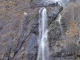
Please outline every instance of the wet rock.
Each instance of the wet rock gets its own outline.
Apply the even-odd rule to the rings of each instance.
[[[28,53],[36,54],[34,53],[36,53],[36,49],[34,49],[37,45],[37,41],[38,43],[37,38],[38,38],[35,34],[31,34],[30,41],[29,39],[28,45],[29,45],[27,49],[28,49]]]
[[[54,7],[48,8],[49,13],[48,11],[48,16],[49,24],[48,22],[49,26],[53,20],[54,21],[58,15],[63,9],[61,6],[58,6]]]
[[[50,26],[49,30],[50,28],[49,33],[50,36],[49,37],[50,43],[51,41],[50,45],[53,46],[55,42],[59,40],[61,36],[61,33],[60,28],[58,24],[56,26],[56,22],[53,22]],[[53,27],[55,28],[52,28]],[[58,37],[58,38],[57,39],[57,37]]]

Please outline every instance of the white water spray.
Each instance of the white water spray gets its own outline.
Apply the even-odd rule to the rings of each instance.
[[[48,28],[47,30],[48,26],[48,21],[47,16],[47,12],[46,8],[41,8],[39,12],[40,16],[39,17],[39,40],[38,45],[39,43],[38,50],[37,60],[49,60],[49,48],[48,35]]]

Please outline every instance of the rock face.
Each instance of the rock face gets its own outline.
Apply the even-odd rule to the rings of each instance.
[[[38,18],[39,14],[38,12],[41,7],[40,5],[39,7],[34,4],[34,3],[38,2],[36,0],[36,2],[32,0],[22,0],[24,1],[18,0],[11,0],[9,1],[5,0],[1,0],[0,3],[0,60],[36,60],[38,49],[38,43],[37,45],[38,39],[38,34],[39,36],[38,29],[38,24],[39,26],[38,20],[39,20]],[[75,3],[79,0],[76,0],[76,2],[70,2],[64,9],[60,6],[57,6],[57,5],[53,7],[49,5],[50,6],[46,6],[46,7],[48,11],[48,15],[49,25],[48,23],[49,29],[48,35],[49,34],[48,40],[49,38],[50,55],[50,60],[80,60],[80,30],[79,32],[80,28],[80,5],[79,3]],[[59,23],[57,22],[57,18],[60,13],[62,17],[61,20],[61,24],[63,32],[61,30]]]
[[[52,33],[52,38],[48,40],[52,41],[51,44],[52,42],[51,46],[53,53],[51,51],[52,59],[58,60],[56,59],[63,60],[77,60],[75,59],[79,58],[80,54],[79,55],[80,51],[80,47],[79,44],[80,46],[79,40],[80,42],[80,38],[79,34],[80,36],[79,32],[80,26],[79,27],[80,23],[80,19],[79,21],[80,17],[79,19],[80,13],[79,15],[80,10],[79,12],[80,5],[78,4],[73,3],[69,3],[67,7],[62,10],[60,14],[62,15],[61,24],[62,25],[64,38],[61,37],[60,31],[58,25],[55,25],[55,24],[54,20],[52,25],[51,23],[50,29],[51,27],[52,29],[50,32],[51,35]],[[53,39],[53,37],[55,38],[57,39]],[[54,43],[55,44],[52,43],[53,41]],[[54,27],[56,28],[53,28]]]

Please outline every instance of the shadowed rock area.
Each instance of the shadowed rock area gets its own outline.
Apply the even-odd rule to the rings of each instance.
[[[38,23],[39,18],[39,14],[38,12],[40,8],[44,6],[45,5],[34,5],[39,1],[37,0],[38,1],[32,0],[22,0],[24,1],[20,0],[0,0],[0,60],[36,60],[38,50],[38,46],[37,41],[38,43],[38,37],[39,33],[38,29],[39,21]],[[49,33],[48,31],[49,36],[48,36],[50,52],[50,60],[80,60],[80,1],[78,0],[74,1],[76,0],[70,0],[70,1],[64,9],[62,8],[64,7],[57,5],[59,4],[52,4],[45,6],[47,8],[48,14],[47,12],[48,16],[48,25]],[[62,18],[61,19],[61,24],[63,31],[64,38],[62,35],[59,23],[56,20],[59,14],[61,14]]]

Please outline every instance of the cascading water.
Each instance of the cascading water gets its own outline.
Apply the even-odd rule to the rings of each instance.
[[[57,20],[56,20],[59,24],[62,36],[62,39],[64,39],[63,30],[61,23],[61,19],[62,17],[59,13]]]
[[[45,9],[44,7],[40,9],[39,14],[40,15],[39,18],[39,40],[38,45],[39,43],[38,50],[37,60],[49,60],[49,48],[48,35],[48,28],[47,30],[48,26],[48,21],[47,16],[47,12],[46,7]]]

